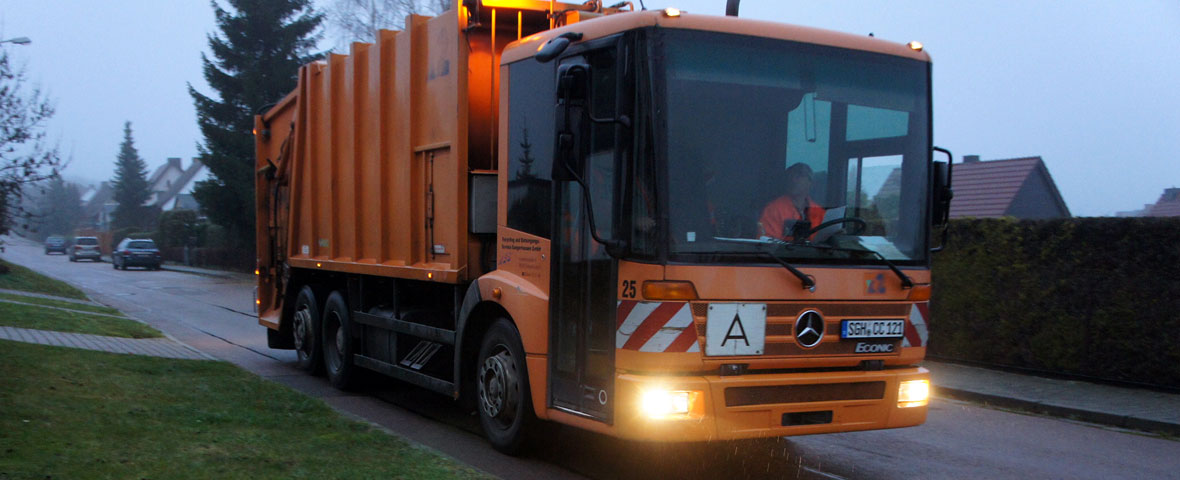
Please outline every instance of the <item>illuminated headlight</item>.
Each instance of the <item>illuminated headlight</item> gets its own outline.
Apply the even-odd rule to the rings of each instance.
[[[930,388],[928,380],[912,380],[910,381],[904,381],[900,383],[898,399],[898,408],[918,407],[927,405],[929,396]]]
[[[699,412],[701,391],[673,391],[658,389],[643,391],[640,400],[640,408],[645,415],[652,419],[684,418],[691,416]]]

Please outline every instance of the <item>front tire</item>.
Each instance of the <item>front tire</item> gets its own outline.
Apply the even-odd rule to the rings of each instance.
[[[518,332],[508,320],[502,318],[495,321],[486,333],[481,346],[476,367],[476,393],[480,422],[486,437],[496,450],[512,456],[519,452],[536,420],[532,405],[524,352]]]
[[[297,367],[310,373],[317,374],[322,373],[324,367],[322,349],[319,342],[321,321],[320,310],[314,290],[309,286],[303,286],[295,301],[291,327],[294,348],[297,354]]]
[[[353,361],[354,347],[352,339],[350,312],[343,295],[337,291],[333,291],[325,303],[322,319],[322,346],[324,358],[325,369],[331,384],[338,389],[347,390],[355,386],[358,373]]]

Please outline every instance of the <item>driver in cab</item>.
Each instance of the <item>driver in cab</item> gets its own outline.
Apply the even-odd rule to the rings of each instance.
[[[762,211],[759,222],[760,235],[782,240],[791,240],[793,230],[803,230],[795,225],[802,220],[808,223],[808,230],[822,223],[825,213],[825,209],[813,201],[809,195],[812,183],[812,169],[804,163],[795,163],[786,169],[786,193],[767,204]]]

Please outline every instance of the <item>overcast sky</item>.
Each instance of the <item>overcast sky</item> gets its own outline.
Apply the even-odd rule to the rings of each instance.
[[[934,59],[934,142],[958,155],[977,154],[986,159],[1042,156],[1074,216],[1108,215],[1154,203],[1165,188],[1180,185],[1180,2],[1174,0],[1090,1],[814,1],[744,0],[741,15],[867,35],[900,42],[921,40]],[[211,8],[205,0],[0,0],[0,34],[5,38],[28,36],[34,41],[30,46],[5,45],[35,81],[56,100],[57,111],[49,130],[72,160],[66,177],[104,180],[110,177],[125,121],[132,121],[137,149],[152,169],[171,157],[192,158],[200,137],[186,83],[211,94],[201,75],[200,52],[207,51],[206,34],[216,31]],[[677,6],[691,13],[723,14],[725,0],[643,0],[649,9]]]

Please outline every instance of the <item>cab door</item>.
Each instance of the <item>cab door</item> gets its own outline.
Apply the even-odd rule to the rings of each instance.
[[[570,166],[583,181],[563,180],[554,182],[553,260],[551,264],[549,406],[609,423],[612,419],[617,262],[608,254],[604,245],[593,238],[591,220],[600,239],[617,238],[616,232],[622,167],[628,156],[629,132],[620,122],[603,120],[617,118],[625,91],[621,80],[623,73],[622,40],[595,41],[589,48],[573,52],[559,60],[558,71],[562,65],[582,64],[588,67],[589,91],[582,107],[569,106],[569,124],[557,126],[574,134]],[[565,168],[555,161],[554,169]]]

